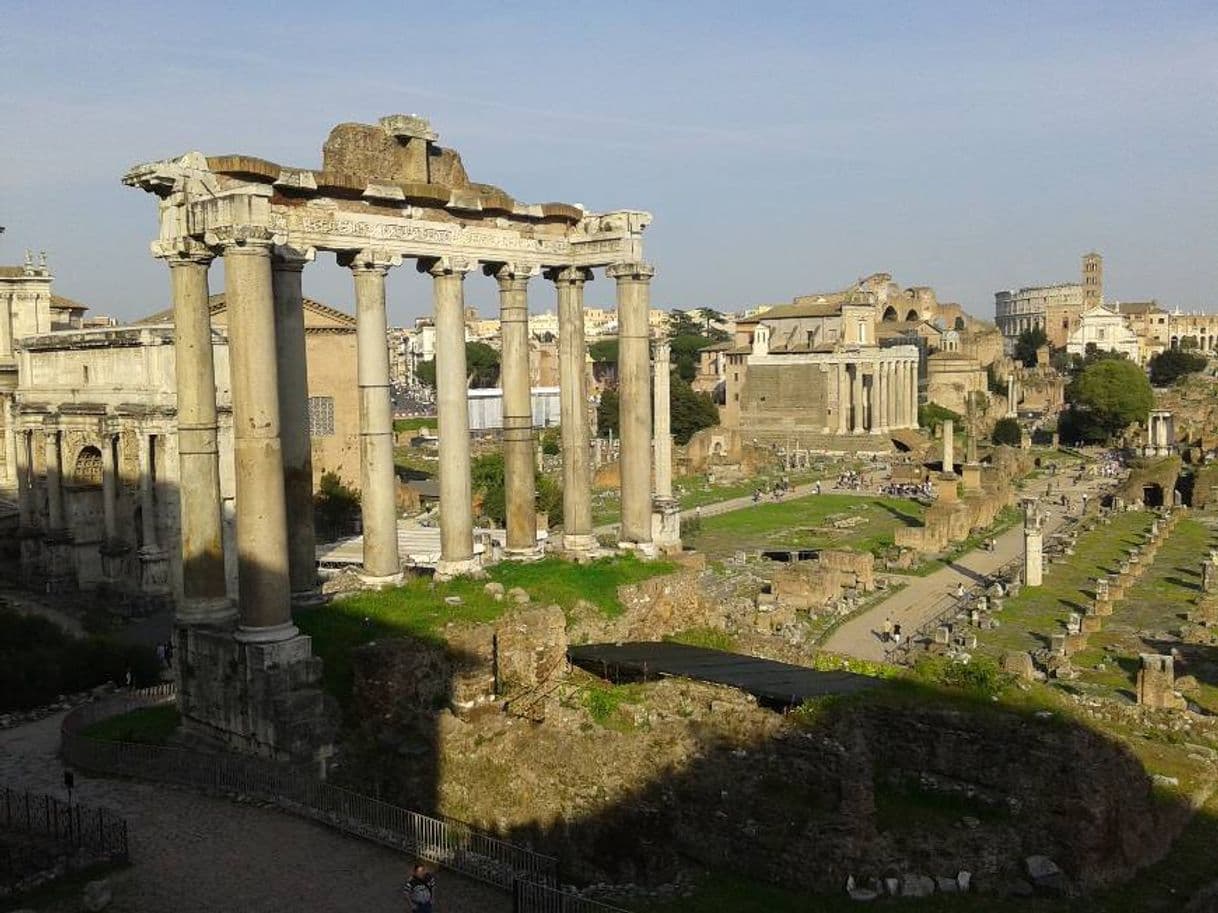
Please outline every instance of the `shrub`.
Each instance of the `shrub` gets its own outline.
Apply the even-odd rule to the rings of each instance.
[[[994,661],[984,658],[975,658],[966,664],[939,657],[928,657],[919,661],[915,667],[915,675],[927,683],[955,691],[963,692],[971,696],[988,699],[999,695],[1015,680],[1012,675],[1002,672]]]
[[[319,482],[318,490],[314,496],[314,523],[319,536],[324,539],[333,539],[354,532],[354,525],[360,511],[360,493],[345,483],[338,474],[332,471],[323,472]]]
[[[991,440],[996,444],[1003,444],[1011,446],[1020,446],[1022,433],[1018,421],[1013,418],[1007,417],[999,420],[995,425],[991,435]]]
[[[918,420],[919,426],[932,431],[936,430],[944,420],[952,420],[956,427],[962,427],[962,417],[957,413],[934,402],[929,402],[918,407]]]
[[[1154,386],[1169,386],[1180,378],[1202,370],[1206,367],[1207,361],[1204,356],[1181,350],[1172,349],[1158,353],[1149,360],[1150,381]]]

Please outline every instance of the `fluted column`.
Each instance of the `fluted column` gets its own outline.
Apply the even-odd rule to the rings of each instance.
[[[445,577],[474,570],[470,443],[463,287],[464,276],[472,264],[460,258],[440,258],[427,264],[426,268],[433,278],[436,336],[436,368],[439,459],[441,556],[437,572]]]
[[[909,382],[910,428],[918,428],[918,363],[916,359],[909,362]]]
[[[53,533],[62,533],[66,531],[66,526],[63,506],[62,467],[60,445],[60,432],[56,429],[48,427],[44,432],[45,466],[48,512],[48,532]]]
[[[863,433],[863,376],[861,363],[855,362],[853,366],[852,389],[852,409],[853,413],[852,428],[852,433],[857,434]]]
[[[618,366],[621,449],[621,540],[626,543],[651,543],[651,442],[652,430],[648,315],[650,281],[655,271],[648,263],[614,263],[606,273],[616,280],[619,339]]]
[[[672,487],[672,444],[670,410],[670,347],[667,339],[656,343],[654,351],[654,409],[655,429],[654,434],[655,494],[656,500],[671,500],[673,496]]]
[[[534,439],[530,381],[527,288],[531,272],[529,267],[512,264],[500,264],[486,270],[495,276],[499,287],[501,322],[501,384],[503,391],[503,434],[505,477],[506,547],[511,553],[535,553],[537,540],[536,489],[534,470]]]
[[[288,529],[289,575],[293,602],[302,605],[320,601],[316,566],[316,545],[313,509],[313,473],[308,403],[308,380],[302,285],[302,270],[313,257],[313,252],[280,247],[275,249],[272,261],[272,280],[275,308],[277,366],[286,512]]]
[[[243,233],[243,239],[226,244],[224,251],[233,414],[237,518],[236,530],[239,590],[239,640],[263,642],[285,640],[299,633],[292,623],[285,494],[280,425],[278,369],[270,239],[256,229]]]
[[[168,257],[174,320],[174,347],[179,463],[179,519],[183,592],[175,614],[179,624],[217,624],[232,620],[237,611],[227,596],[223,542],[215,375],[208,281],[211,252],[190,245]],[[116,494],[114,443],[108,436],[103,462],[103,479],[109,478],[110,511]],[[106,537],[113,542],[118,536],[108,520]]]
[[[837,434],[842,435],[849,433],[850,393],[850,382],[848,365],[842,361],[837,363]]]
[[[590,469],[588,403],[586,375],[586,347],[584,331],[583,288],[590,275],[587,269],[570,267],[548,271],[547,275],[556,286],[559,326],[559,369],[564,499],[564,525],[563,546],[568,552],[581,553],[591,550],[596,544],[592,529],[591,492],[592,475]]]
[[[14,414],[9,410],[4,416],[4,448],[5,452],[4,471],[6,483],[15,487],[18,483],[18,477],[17,466],[18,462],[17,447],[17,435],[14,428]]]

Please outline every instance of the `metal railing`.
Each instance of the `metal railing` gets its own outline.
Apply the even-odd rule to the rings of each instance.
[[[548,884],[518,878],[512,885],[512,913],[628,913],[625,910]]]
[[[50,795],[16,790],[3,785],[0,789],[0,830],[31,835],[50,841],[63,855],[68,867],[73,869],[78,863],[92,865],[100,862],[125,863],[129,860],[128,827],[124,819],[107,810],[64,801]],[[9,885],[20,874],[12,870],[11,857],[0,858],[0,884]],[[90,851],[84,856],[74,852],[82,849]]]
[[[172,700],[172,689],[159,688],[150,693],[131,693],[74,709],[64,718],[61,729],[61,752],[66,763],[87,771],[157,781],[225,795],[252,796],[274,804],[287,811],[324,823],[340,831],[385,845],[510,891],[519,878],[540,884],[553,884],[557,877],[557,859],[479,832],[462,822],[428,816],[318,780],[310,773],[265,759],[230,754],[197,752],[191,749],[99,740],[84,734],[89,726],[101,720]]]

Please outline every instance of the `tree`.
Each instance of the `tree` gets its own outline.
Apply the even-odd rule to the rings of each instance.
[[[671,429],[676,443],[685,444],[699,430],[719,424],[719,412],[712,399],[708,394],[696,392],[686,383],[674,379],[670,386],[670,399]]]
[[[482,514],[500,526],[506,525],[506,485],[504,456],[502,452],[492,452],[478,457],[471,463],[471,489],[482,497]],[[535,509],[546,513],[553,523],[561,520],[563,503],[561,486],[548,476],[538,475],[536,479],[536,496]]]
[[[1026,367],[1035,367],[1037,363],[1037,353],[1040,348],[1048,344],[1047,334],[1041,327],[1037,326],[1020,332],[1014,347],[1014,357]]]
[[[1022,433],[1017,419],[1004,417],[996,423],[991,433],[991,439],[994,444],[1003,444],[1011,446],[1020,446]]]
[[[594,362],[609,362],[616,363],[618,359],[619,343],[617,336],[595,341],[588,346],[588,353]]]
[[[466,342],[467,379],[471,388],[488,388],[497,386],[500,370],[500,353],[487,344],[479,342]],[[436,366],[434,358],[420,363],[415,368],[415,376],[419,383],[432,389],[436,388]]]
[[[351,532],[360,510],[360,492],[346,484],[336,472],[326,470],[320,478],[317,491],[314,497],[314,512],[315,526],[322,539],[332,539]]]
[[[1208,362],[1204,356],[1180,350],[1168,349],[1154,355],[1149,361],[1150,381],[1155,386],[1169,386],[1182,376],[1203,370]]]
[[[1200,347],[1198,337],[1194,335],[1186,335],[1179,340],[1179,349],[1187,351],[1195,350]]]
[[[1154,403],[1152,390],[1146,375],[1139,366],[1123,358],[1100,358],[1086,365],[1067,387],[1065,396],[1070,408],[1062,417],[1063,431],[1068,439],[1104,443],[1131,423],[1145,418]]]
[[[597,422],[598,436],[608,437],[611,433],[615,436],[620,436],[620,408],[619,393],[616,388],[607,388],[602,393],[597,408]]]

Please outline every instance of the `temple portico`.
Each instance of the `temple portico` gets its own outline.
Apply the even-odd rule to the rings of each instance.
[[[308,397],[301,317],[302,273],[324,250],[352,271],[356,299],[364,577],[376,586],[399,580],[386,308],[386,276],[408,259],[432,278],[436,336],[441,545],[437,575],[475,571],[464,318],[464,281],[474,271],[498,282],[504,335],[505,474],[509,554],[535,555],[537,540],[527,335],[528,279],[541,274],[554,283],[559,315],[565,550],[578,556],[592,552],[590,435],[583,324],[583,287],[599,268],[616,281],[621,339],[619,369],[622,397],[622,543],[649,549],[652,539],[652,421],[648,332],[649,284],[654,271],[643,259],[641,236],[651,217],[638,210],[596,214],[562,203],[524,204],[491,185],[470,183],[458,154],[435,144],[436,136],[423,118],[394,115],[374,125],[342,124],[329,134],[320,170],[289,168],[248,156],[207,157],[197,153],[134,167],[123,180],[159,197],[159,233],[152,252],[170,263],[175,317],[195,331],[182,336],[186,358],[177,380],[183,430],[181,524],[185,602],[178,617],[184,659],[205,667],[234,661],[256,678],[288,674],[293,689],[313,692],[318,669],[308,642],[292,624],[292,602],[314,599],[317,585],[313,551]],[[216,256],[224,257],[236,472],[238,601],[235,631],[224,588],[221,510],[214,443],[215,394],[206,313],[208,264]],[[280,751],[297,722],[282,718],[283,701],[215,709],[215,696],[186,692],[182,711],[189,724],[257,750]],[[293,705],[325,730],[323,702],[311,698]],[[877,379],[871,375],[868,428],[884,410]],[[860,374],[855,422],[864,422]],[[308,672],[289,673],[303,662]]]

